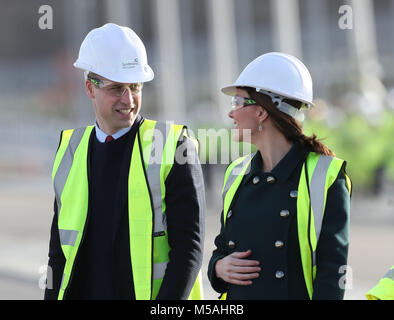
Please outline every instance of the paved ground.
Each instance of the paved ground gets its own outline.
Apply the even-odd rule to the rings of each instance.
[[[26,172],[22,174],[14,173],[0,176],[0,299],[42,299],[43,291],[38,286],[44,275],[42,268],[46,266],[50,225],[52,217],[53,197],[49,174],[37,175]],[[352,272],[352,288],[347,291],[345,299],[364,299],[364,294],[386,271],[393,264],[394,214],[394,203],[391,192],[391,196],[386,196],[375,199],[355,194],[352,201],[351,243],[348,262]],[[218,295],[211,288],[206,277],[207,263],[213,248],[213,241],[219,230],[220,203],[216,199],[220,199],[219,190],[223,172],[219,170],[213,173],[212,181],[215,186],[207,191],[207,198],[208,208],[206,226],[207,230],[206,234],[204,264],[202,269],[205,299],[216,299]]]

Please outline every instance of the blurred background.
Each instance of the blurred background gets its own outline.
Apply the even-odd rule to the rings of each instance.
[[[219,92],[221,87],[234,81],[247,63],[261,54],[271,51],[282,51],[295,55],[307,65],[313,78],[316,107],[305,115],[304,129],[307,134],[316,133],[339,157],[347,160],[349,174],[354,184],[351,218],[347,299],[365,299],[365,292],[377,283],[394,262],[394,147],[394,0],[359,0],[355,1],[333,0],[86,0],[29,0],[0,0],[0,195],[0,299],[42,299],[44,291],[39,286],[45,277],[50,229],[53,213],[52,166],[61,130],[92,124],[94,119],[91,103],[84,92],[82,73],[72,66],[77,57],[81,42],[91,29],[112,22],[131,27],[141,38],[146,45],[149,63],[155,72],[155,80],[144,85],[142,114],[148,118],[184,123],[195,132],[200,128],[232,128],[232,122],[227,117],[230,99]],[[213,241],[219,230],[219,219],[222,206],[220,192],[226,164],[210,164],[205,157],[202,161],[206,186],[207,208],[205,251],[203,272],[205,299],[216,299],[218,295],[211,288],[206,276],[207,264],[214,246]]]

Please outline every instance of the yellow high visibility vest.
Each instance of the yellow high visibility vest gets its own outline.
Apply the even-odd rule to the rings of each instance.
[[[168,255],[169,249],[168,238],[165,214],[166,210],[165,195],[165,181],[173,165],[175,156],[177,143],[182,132],[186,135],[185,126],[162,123],[145,119],[137,132],[133,147],[130,164],[128,187],[129,221],[130,250],[135,296],[137,300],[146,300],[155,299],[159,291],[169,259]],[[87,163],[89,139],[94,125],[88,127],[63,131],[60,144],[56,155],[52,174],[58,211],[58,225],[61,245],[66,261],[58,299],[63,299],[71,280],[76,257],[84,234],[88,208],[88,174]],[[190,294],[189,299],[198,300],[202,299],[201,271]]]
[[[344,161],[338,158],[322,155],[312,152],[311,151],[303,165],[297,191],[289,195],[297,199],[297,221],[299,242],[301,258],[305,282],[309,297],[311,300],[313,295],[313,283],[316,276],[316,249],[322,225],[327,195],[327,191],[337,178]],[[225,226],[227,214],[232,203],[235,194],[249,168],[254,153],[240,158],[231,163],[226,171],[224,181],[222,192],[223,202],[223,220]],[[346,174],[347,189],[351,194],[351,181]],[[221,297],[224,301],[228,294],[224,293]]]
[[[382,277],[378,284],[368,291],[367,295],[366,293],[366,298],[369,300],[394,300],[394,264],[389,271]]]

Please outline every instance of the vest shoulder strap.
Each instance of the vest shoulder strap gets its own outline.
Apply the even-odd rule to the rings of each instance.
[[[61,161],[65,153],[67,148],[71,148],[75,151],[79,144],[86,130],[90,133],[94,126],[92,125],[90,126],[73,129],[62,130],[58,150],[57,150],[54,164],[52,172],[52,178],[53,180]]]
[[[302,168],[298,189],[297,210],[297,220],[301,258],[308,293],[310,298],[312,298],[313,292],[313,282],[316,275],[316,250],[322,227],[328,190],[336,180],[342,167],[346,164],[344,160],[338,158],[310,152]]]
[[[249,172],[250,168],[250,164],[253,157],[254,157],[255,153],[241,157],[237,159],[229,165],[226,171],[222,190],[223,210],[223,220],[225,224],[228,209],[230,206],[236,192],[245,174]]]
[[[179,125],[168,122],[161,122],[145,118],[139,129],[139,137],[141,144],[143,157],[146,170],[149,166],[165,164],[163,174],[165,179],[167,177],[174,162],[174,160],[177,143],[182,132],[185,127],[184,125]]]

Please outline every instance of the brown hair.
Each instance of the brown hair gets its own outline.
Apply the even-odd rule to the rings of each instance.
[[[292,117],[280,111],[275,105],[268,95],[258,92],[254,88],[246,87],[240,87],[248,92],[251,98],[256,101],[258,105],[262,106],[266,110],[274,124],[283,135],[289,140],[294,142],[297,141],[302,145],[307,155],[310,152],[331,156],[336,156],[328,147],[318,140],[316,135],[308,136],[304,135],[301,124]],[[284,99],[283,101],[299,109],[302,103],[296,100]]]

